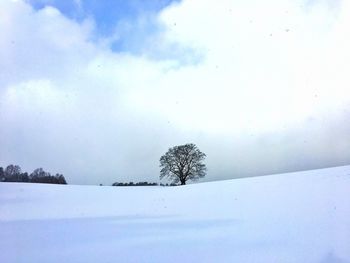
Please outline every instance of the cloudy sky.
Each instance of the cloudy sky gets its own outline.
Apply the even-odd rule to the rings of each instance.
[[[350,2],[338,0],[185,0],[181,1],[161,0],[115,0],[0,0],[0,165],[19,164],[26,172],[41,167],[52,173],[63,173],[70,184],[108,184],[127,181],[158,181],[160,156],[171,146],[192,142],[207,154],[207,181],[350,164]]]

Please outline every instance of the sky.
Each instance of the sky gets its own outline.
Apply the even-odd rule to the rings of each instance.
[[[207,175],[203,181],[210,181],[336,166],[350,164],[350,48],[350,2],[340,0],[223,0],[219,1],[201,0],[100,1],[94,0],[0,0],[0,167],[18,163],[24,171],[30,172],[39,167],[52,173],[62,173],[70,184],[110,184],[114,182],[145,181],[159,182],[159,159],[171,146],[194,142],[206,155]]]

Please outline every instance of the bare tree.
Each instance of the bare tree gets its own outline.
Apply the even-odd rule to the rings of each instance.
[[[7,166],[4,172],[5,180],[8,181],[14,181],[14,182],[18,181],[21,174],[21,170],[20,166],[11,164]]]
[[[167,177],[172,179],[173,183],[181,182],[181,185],[185,185],[187,180],[196,180],[205,176],[206,172],[206,166],[201,162],[205,159],[206,155],[199,150],[195,144],[186,144],[184,145],[176,146],[169,149],[160,159],[160,165],[161,169],[160,174],[160,179]]]
[[[5,180],[5,173],[3,167],[0,167],[0,182],[6,181]]]
[[[43,178],[47,176],[52,176],[49,173],[44,171],[43,168],[38,168],[36,169],[30,174],[30,178],[32,182],[39,182],[37,181],[41,178]]]

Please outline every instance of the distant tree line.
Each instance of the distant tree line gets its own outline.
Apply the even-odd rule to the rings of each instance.
[[[166,183],[166,184],[161,183],[160,186],[178,186],[178,184],[174,183],[169,183],[171,184]]]
[[[117,183],[113,183],[112,186],[156,186],[159,184],[155,183],[145,182],[139,182],[135,183],[133,182],[125,183],[115,182]]]
[[[144,181],[146,182],[139,182],[135,183],[133,182],[125,183],[117,182],[112,184],[112,186],[158,186],[159,184],[154,182],[148,182]],[[160,184],[161,187],[162,186],[174,186],[178,185],[173,183],[171,184]]]
[[[20,167],[21,166],[9,164],[6,168],[0,167],[0,182],[20,182],[37,183],[60,184],[67,184],[66,180],[62,174],[51,175],[50,173],[45,171],[41,168],[39,168],[35,169],[30,175],[26,172],[22,172],[22,171]]]

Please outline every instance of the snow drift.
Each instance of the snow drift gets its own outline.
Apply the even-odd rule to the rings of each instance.
[[[8,263],[17,262],[29,263],[48,262],[255,262],[270,262],[345,263],[350,261],[350,165],[334,168],[268,176],[196,184],[179,187],[119,187],[47,185],[15,183],[0,183],[0,262]]]

